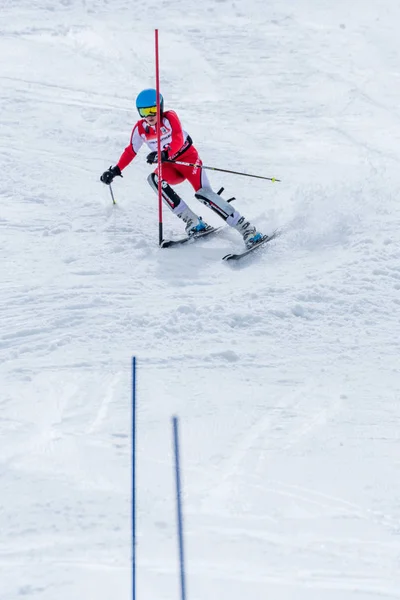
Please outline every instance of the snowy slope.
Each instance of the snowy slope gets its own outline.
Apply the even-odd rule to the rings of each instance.
[[[178,598],[170,417],[179,414],[182,428],[189,599],[366,600],[400,597],[400,448],[398,439],[400,371],[400,251],[399,246],[400,48],[398,42],[399,5],[392,0],[375,3],[316,0],[249,0],[249,6],[233,1],[139,2],[95,0],[3,1],[0,17],[0,153],[3,176],[0,185],[1,310],[0,481],[0,600],[94,598],[105,600],[130,596],[130,356],[138,358],[138,597]],[[100,173],[119,158],[135,121],[134,99],[139,90],[154,84],[154,27],[160,30],[161,80],[166,106],[176,109],[207,164],[281,178],[281,184],[212,173],[212,183],[237,197],[237,208],[267,232],[280,225],[285,235],[246,264],[232,267],[219,259],[242,244],[232,230],[191,246],[167,250],[158,249],[157,202],[146,181],[145,149],[114,186],[118,206],[112,207],[108,189],[99,182]],[[219,219],[198,203],[185,183],[178,190],[212,224]],[[178,235],[182,224],[164,211],[166,233]]]

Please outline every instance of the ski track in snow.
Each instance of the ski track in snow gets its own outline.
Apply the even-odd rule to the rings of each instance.
[[[2,493],[0,520],[0,600],[95,597],[100,600],[125,596],[130,591],[131,355],[138,357],[138,595],[176,598],[177,577],[170,416],[181,416],[184,500],[190,597],[301,600],[374,600],[400,597],[399,497],[400,279],[398,147],[400,142],[398,7],[386,0],[377,7],[356,2],[270,2],[252,0],[246,7],[227,1],[185,4],[172,0],[155,8],[147,3],[64,0],[55,4],[22,1],[4,4],[0,35],[0,53],[9,58],[0,66],[0,153],[4,175],[0,187],[1,315],[0,478]],[[237,208],[266,232],[281,226],[284,235],[239,265],[223,264],[221,257],[242,247],[240,238],[226,226],[217,236],[180,248],[158,249],[157,202],[146,182],[145,150],[114,184],[116,207],[98,178],[127,145],[134,115],[133,98],[138,90],[153,84],[153,29],[160,26],[162,88],[168,106],[176,108],[207,164],[278,177],[283,183],[273,184],[212,173],[211,182],[237,198]],[[211,225],[220,225],[219,219],[196,201],[186,183],[179,191]],[[165,236],[180,234],[180,223],[164,210]]]

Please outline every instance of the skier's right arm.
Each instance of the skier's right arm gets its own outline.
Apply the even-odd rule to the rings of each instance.
[[[122,154],[116,166],[110,168],[101,175],[100,180],[108,185],[112,182],[115,176],[122,176],[121,174],[122,170],[130,164],[137,154],[138,151],[143,144],[143,140],[139,133],[138,127],[139,121],[132,131],[130,143],[125,149]]]
[[[140,134],[139,130],[139,126],[140,122],[138,122],[133,129],[131,135],[130,144],[126,147],[121,156],[117,164],[121,171],[129,165],[136,156],[143,143],[143,140]]]

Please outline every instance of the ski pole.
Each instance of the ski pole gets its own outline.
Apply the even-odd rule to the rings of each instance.
[[[109,187],[110,191],[113,204],[115,205],[116,203],[113,192],[111,183],[110,182]]]
[[[267,177],[230,170],[203,165],[199,165],[194,163],[190,163],[179,161],[165,161],[170,162],[180,165],[185,166],[197,167],[210,170],[234,174],[253,178],[257,178],[274,182],[279,182],[282,181],[274,177]]]

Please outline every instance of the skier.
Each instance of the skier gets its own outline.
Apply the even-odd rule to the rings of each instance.
[[[209,207],[242,235],[247,248],[251,248],[253,244],[262,239],[262,234],[224,199],[212,189],[205,171],[201,168],[202,162],[190,136],[183,129],[175,111],[170,110],[164,111],[162,95],[160,93],[161,131],[162,190],[163,201],[177,217],[181,218],[186,225],[185,229],[188,236],[192,236],[205,230],[209,227],[185,202],[175,191],[172,187],[186,180],[193,186],[196,198]],[[101,175],[100,180],[108,186],[116,176],[122,176],[121,172],[129,165],[145,142],[151,150],[147,157],[147,162],[154,165],[158,162],[156,125],[158,120],[157,109],[157,94],[155,89],[145,89],[138,94],[136,101],[136,107],[139,113],[140,119],[133,128],[129,145],[124,150],[116,166],[110,168]],[[157,171],[153,171],[148,177],[148,181],[153,190],[158,194],[158,182]],[[195,166],[185,166],[174,163],[175,160],[194,164]]]

